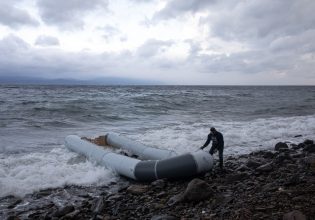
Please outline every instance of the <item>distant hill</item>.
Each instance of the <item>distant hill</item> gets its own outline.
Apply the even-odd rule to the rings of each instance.
[[[0,76],[0,84],[30,84],[57,85],[151,85],[162,84],[161,82],[145,80],[127,78],[113,77],[103,77],[95,78],[88,80],[81,80],[69,78],[47,79],[48,78],[33,77],[11,76]]]

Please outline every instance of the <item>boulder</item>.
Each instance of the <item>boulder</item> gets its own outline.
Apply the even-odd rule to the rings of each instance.
[[[262,165],[261,163],[252,159],[249,159],[246,164],[248,166],[246,167],[253,168],[254,168],[254,169]]]
[[[276,155],[276,154],[270,151],[263,151],[263,158],[267,159],[271,159],[275,157]]]
[[[189,182],[189,183],[185,191],[183,196],[185,201],[200,201],[208,198],[214,194],[213,190],[212,190],[210,185],[206,182],[200,179],[196,178]]]
[[[274,149],[275,151],[279,151],[281,149],[288,149],[288,145],[286,143],[282,142],[278,142],[275,146]]]
[[[276,161],[276,162],[281,163],[286,160],[294,161],[293,160],[293,159],[288,152],[284,152],[280,153],[278,156],[277,154]]]
[[[168,202],[168,205],[173,205],[183,201],[188,201],[186,202],[193,201],[201,201],[207,199],[212,196],[214,195],[214,193],[209,184],[201,179],[196,178],[189,182],[189,183],[187,187],[183,193],[180,193],[170,198]]]
[[[306,145],[303,150],[306,152],[313,153],[315,153],[315,144],[308,144],[310,145]]]
[[[138,195],[142,194],[148,191],[149,187],[145,185],[132,185],[128,187],[126,191],[129,193],[133,194]]]
[[[265,164],[260,166],[256,168],[257,171],[262,172],[269,172],[273,170],[273,166],[272,162]]]
[[[297,145],[297,149],[302,149],[306,146],[305,145],[304,143],[300,143]]]
[[[305,139],[307,140],[303,140],[305,141],[303,142],[305,145],[309,145],[314,144],[314,141],[309,139]]]
[[[302,212],[295,210],[294,211],[287,213],[283,215],[283,220],[306,220],[306,219],[305,215]]]

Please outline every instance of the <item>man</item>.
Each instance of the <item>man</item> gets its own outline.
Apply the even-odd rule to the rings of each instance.
[[[221,169],[223,169],[223,155],[224,145],[224,141],[222,133],[218,132],[214,127],[211,127],[210,130],[210,132],[208,136],[207,140],[203,146],[199,149],[203,149],[208,146],[211,141],[212,141],[212,146],[209,152],[212,156],[216,149],[217,150],[219,151],[219,159],[220,163],[219,164]]]

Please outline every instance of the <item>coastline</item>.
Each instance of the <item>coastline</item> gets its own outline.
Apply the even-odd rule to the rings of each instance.
[[[211,172],[190,179],[177,181],[167,180],[158,180],[151,183],[139,183],[123,179],[117,183],[113,183],[109,186],[97,187],[90,187],[68,186],[61,188],[41,190],[22,198],[11,196],[0,198],[0,204],[4,219],[109,219],[235,219],[295,219],[290,217],[299,215],[308,219],[315,219],[315,145],[310,139],[303,143],[293,144],[278,143],[273,151],[265,150],[225,158],[225,171],[220,171],[216,165]]]

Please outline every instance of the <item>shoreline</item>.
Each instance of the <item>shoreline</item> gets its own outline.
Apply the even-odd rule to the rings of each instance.
[[[212,171],[194,178],[179,181],[159,180],[149,183],[139,183],[129,180],[123,180],[108,186],[90,187],[68,186],[60,188],[41,190],[21,198],[10,196],[0,198],[0,206],[3,212],[4,219],[135,219],[265,219],[284,219],[284,214],[297,211],[290,215],[303,215],[310,219],[315,219],[315,145],[310,139],[302,143],[288,146],[284,143],[278,143],[273,151],[267,150],[256,151],[249,154],[226,157],[224,163],[225,171],[219,170],[216,164]],[[214,156],[217,162],[217,155]]]

